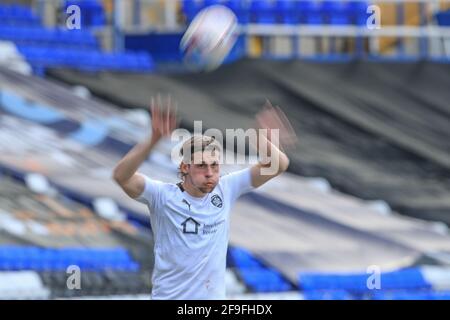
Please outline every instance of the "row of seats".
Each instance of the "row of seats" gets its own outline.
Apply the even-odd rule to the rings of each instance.
[[[65,67],[80,70],[94,72],[108,70],[116,71],[149,72],[154,70],[154,63],[149,54],[142,52],[133,53],[129,52],[121,53],[102,53],[98,48],[97,40],[91,31],[79,30],[50,29],[39,26],[29,26],[5,25],[0,26],[0,39],[14,42],[25,57],[36,74],[45,74],[45,68],[52,67]],[[79,6],[83,15],[82,23],[92,25],[105,23],[98,21],[98,18],[89,18],[103,13],[103,6],[97,1],[87,0],[83,1],[67,1],[63,4],[67,7],[74,4]],[[4,15],[12,17],[32,15],[31,8],[22,6],[0,6]],[[96,13],[91,15],[92,11]]]
[[[450,300],[450,291],[408,291],[398,292],[392,291],[394,292],[376,292],[372,295],[371,299],[376,300]]]
[[[233,247],[229,249],[229,264],[237,268],[239,276],[249,289],[254,292],[280,292],[292,290],[291,284],[283,278],[283,276],[276,270],[266,267],[259,261],[248,251],[242,248]]]
[[[104,272],[93,272],[85,271],[80,273],[80,282],[81,288],[78,290],[68,290],[67,283],[68,273],[59,271],[47,272],[40,272],[39,274],[44,285],[51,290],[51,298],[62,298],[88,296],[105,296],[131,294],[141,294],[150,293],[151,287],[151,276],[150,271],[134,272],[126,272],[113,270],[109,270]]]
[[[307,300],[356,300],[355,296],[346,291],[342,290],[321,290],[319,291],[305,291],[303,294],[304,299]]]
[[[358,292],[363,292],[372,290],[368,285],[369,278],[371,274],[362,273],[346,274],[330,274],[300,273],[299,278],[299,287],[305,291],[312,290],[342,290]],[[416,268],[411,268],[385,273],[380,273],[380,284],[383,290],[414,289],[430,289],[432,285],[425,280],[420,270]]]
[[[103,6],[101,2],[97,0],[69,0],[65,2],[65,9],[73,5],[77,5],[82,13],[81,22],[82,26],[87,26],[91,27],[100,26],[104,26],[106,23],[106,17],[105,12]]]
[[[251,268],[247,269],[240,269],[239,272],[240,275],[245,284],[254,292],[279,292],[288,291],[292,288],[290,284],[284,280],[280,273],[275,270],[259,268]]]
[[[102,296],[106,297],[110,296],[123,295],[149,294],[151,289],[151,276],[149,271],[139,272],[108,271],[104,272],[94,272],[84,271],[80,273],[80,287],[75,289],[69,289],[67,285],[69,274],[64,271],[49,271],[45,272],[25,271],[9,271],[5,272],[0,272],[0,300],[7,299],[51,299],[66,298],[88,296]]]
[[[98,45],[95,36],[89,32],[86,32],[79,30],[51,29],[40,27],[22,27],[0,26],[0,39],[11,41],[21,44],[36,44],[52,46],[72,46],[88,48],[97,48]]]
[[[21,246],[0,246],[0,270],[31,270],[38,271],[65,270],[71,265],[76,265],[82,270],[98,271],[101,270],[119,270],[135,272],[139,270],[139,266],[132,258],[124,248],[99,249],[89,248],[45,248]]]
[[[36,25],[40,24],[40,20],[33,12],[29,7],[24,6],[15,4],[10,5],[6,5],[2,4],[4,5],[0,5],[0,20],[2,21],[2,25]]]
[[[358,1],[304,1],[280,0],[255,0],[251,1],[239,0],[206,0],[202,1],[194,0],[183,0],[183,4],[182,8],[188,22],[190,22],[200,10],[208,6],[216,4],[222,4],[232,9],[241,24],[253,23],[264,24],[310,24],[314,25],[321,24],[346,25],[365,25],[368,17],[367,8],[368,6],[366,2]]]
[[[50,298],[50,291],[43,283],[38,273],[31,271],[21,271],[17,272],[0,272],[0,300],[23,299],[46,299]]]
[[[356,295],[347,291],[339,290],[323,290],[319,291],[310,291],[304,292],[304,299],[307,300],[450,300],[450,291],[417,290],[401,291],[396,290],[388,291],[373,290],[373,291],[364,295]]]
[[[94,50],[86,50],[66,48],[54,48],[26,46],[18,46],[19,52],[25,56],[27,60],[32,66],[55,67],[66,67],[80,70],[91,71],[111,70],[122,71],[147,72],[154,70],[154,63],[150,56],[145,52],[121,53],[105,53]]]

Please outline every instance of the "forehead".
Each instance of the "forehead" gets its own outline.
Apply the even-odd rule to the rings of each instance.
[[[200,164],[202,163],[211,164],[215,162],[218,163],[220,162],[220,152],[216,150],[217,151],[200,151],[193,153],[192,157],[194,165],[195,164]]]

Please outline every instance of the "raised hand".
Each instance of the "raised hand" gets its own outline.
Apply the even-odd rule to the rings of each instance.
[[[267,129],[267,139],[277,146],[283,150],[294,148],[298,140],[297,136],[290,122],[287,117],[284,113],[279,106],[273,107],[269,100],[267,100],[262,110],[256,114],[256,119],[257,127],[260,129]],[[277,129],[279,130],[279,145],[276,141],[272,141],[272,130]]]
[[[164,102],[160,95],[157,95],[157,97],[152,97],[150,105],[151,116],[152,132],[152,139],[156,141],[165,136],[169,136],[178,126],[177,115],[177,103],[173,101],[170,95],[168,95]]]

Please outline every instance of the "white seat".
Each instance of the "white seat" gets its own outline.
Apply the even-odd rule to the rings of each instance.
[[[50,296],[50,290],[44,286],[40,277],[36,272],[30,271],[21,271],[17,272],[0,272],[0,299],[48,299]]]

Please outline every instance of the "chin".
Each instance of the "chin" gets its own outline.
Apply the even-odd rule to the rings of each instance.
[[[215,185],[211,187],[209,187],[201,188],[200,190],[204,193],[210,193],[214,190],[215,186]]]

